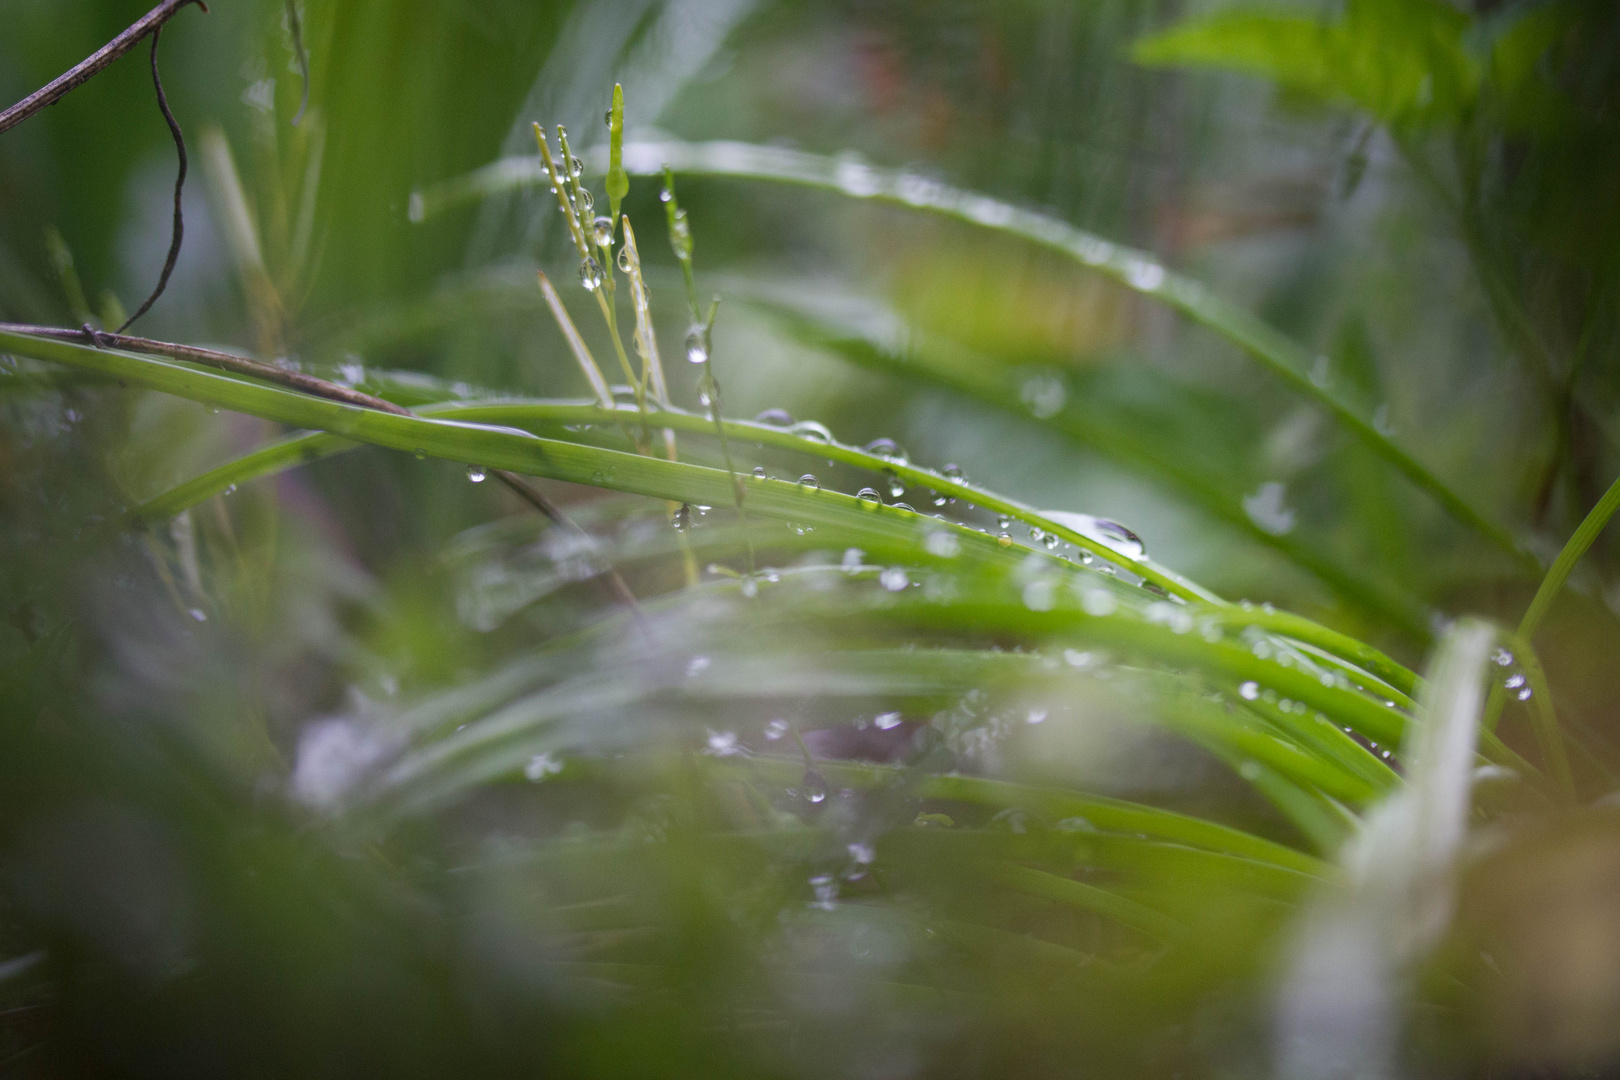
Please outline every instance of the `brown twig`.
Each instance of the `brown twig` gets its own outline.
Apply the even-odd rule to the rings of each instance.
[[[0,114],[0,135],[43,109],[53,104],[131,50],[148,34],[159,28],[185,6],[194,2],[206,12],[208,8],[204,0],[165,0],[88,58],[42,88]]]
[[[166,356],[173,359],[195,363],[254,378],[341,403],[404,416],[416,415],[394,402],[300,372],[231,353],[110,332],[97,331],[87,326],[81,329],[0,323],[0,331],[89,344],[95,347]],[[496,468],[491,473],[530,506],[585,541],[594,550],[596,541],[520,474]],[[640,620],[642,616],[637,600],[616,569],[604,562],[603,569],[614,592]]]
[[[168,104],[158,66],[158,50],[162,29],[161,24],[151,31],[151,69],[158,103],[176,145],[178,160],[178,169],[174,192],[173,221],[171,244],[158,283],[153,291],[140,306],[117,330],[121,333],[146,313],[164,292],[177,262],[183,244],[184,228],[182,197],[188,170],[188,157],[182,131]]]

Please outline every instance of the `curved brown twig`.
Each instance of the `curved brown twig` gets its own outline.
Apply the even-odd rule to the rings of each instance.
[[[62,98],[135,47],[145,36],[163,25],[183,7],[194,2],[206,12],[208,8],[204,0],[166,0],[81,63],[18,103],[0,113],[0,135]]]
[[[151,70],[159,106],[172,134],[178,154],[178,169],[174,192],[173,223],[171,244],[157,286],[141,305],[117,330],[121,333],[146,313],[164,292],[177,262],[183,244],[184,228],[182,197],[188,170],[188,157],[182,131],[168,104],[158,66],[158,50],[162,29],[161,24],[151,31]]]

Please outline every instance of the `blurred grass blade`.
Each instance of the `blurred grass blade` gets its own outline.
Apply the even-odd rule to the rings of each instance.
[[[1440,641],[1402,757],[1407,764],[1407,783],[1367,816],[1362,833],[1346,847],[1343,859],[1351,889],[1324,896],[1306,918],[1289,971],[1280,988],[1277,1074],[1313,1080],[1335,1077],[1393,1075],[1398,1015],[1408,993],[1405,975],[1443,933],[1453,909],[1453,874],[1465,842],[1485,683],[1498,631],[1484,622],[1463,619]]]
[[[1539,587],[1517,630],[1517,635],[1527,641],[1531,640],[1578,562],[1596,540],[1609,520],[1620,506],[1620,480],[1616,480],[1580,524],[1558,555]]]

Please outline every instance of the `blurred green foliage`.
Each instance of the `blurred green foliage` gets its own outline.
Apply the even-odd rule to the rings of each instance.
[[[0,1072],[61,1075],[1093,1076],[1596,1075],[1620,1061],[1616,694],[1620,553],[1590,511],[1620,472],[1620,14],[1606,0],[1351,0],[1261,7],[1145,0],[577,0],[304,0],[309,112],[282,0],[217,0],[166,28],[159,64],[192,153],[185,248],[168,293],[134,331],[278,361],[419,410],[388,417],[200,367],[0,332]],[[0,319],[112,326],[150,290],[167,245],[174,160],[141,48],[0,140]],[[612,382],[619,367],[547,183],[536,183],[531,122],[567,124],[605,212],[606,110],[622,82],[628,192],[672,401],[602,413],[534,282],[547,273]],[[0,13],[0,99],[19,100],[143,14],[131,0],[17,0]],[[722,297],[711,346],[728,426],[722,448],[685,349],[691,319],[646,146],[668,147],[694,234],[698,306]],[[549,524],[487,475],[496,465],[532,474],[584,533]],[[1528,642],[1507,637],[1572,533],[1591,548],[1560,560]],[[627,612],[602,576],[611,564],[641,599]],[[736,515],[723,451],[734,454],[748,514]],[[629,277],[618,277],[620,334],[632,343]],[[668,426],[680,461],[638,453]],[[804,174],[768,176],[739,162],[787,161]]]

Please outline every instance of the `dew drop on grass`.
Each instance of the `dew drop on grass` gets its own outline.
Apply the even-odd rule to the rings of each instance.
[[[484,469],[475,465],[469,465],[467,468],[467,476],[470,482],[475,483],[482,483],[486,478],[486,474]]]
[[[594,198],[589,190],[582,189],[577,200],[577,205],[581,214],[586,215],[592,213],[594,206]]]
[[[577,178],[583,174],[583,162],[577,157],[571,156],[569,160],[569,171],[571,176]]]
[[[1244,700],[1253,701],[1259,697],[1260,692],[1260,688],[1258,683],[1254,681],[1245,681],[1239,688],[1240,695]]]
[[[895,474],[891,473],[887,475],[887,484],[891,498],[899,499],[904,493],[906,489],[902,481]]]
[[[883,731],[891,730],[899,726],[902,722],[902,715],[898,712],[888,712],[876,716],[873,721],[874,726]],[[867,862],[872,861],[868,857]]]
[[[947,531],[936,531],[928,534],[924,542],[925,549],[929,554],[942,558],[954,558],[960,553],[960,544],[955,534]]]
[[[1491,658],[1493,662],[1502,667],[1507,667],[1512,665],[1515,659],[1512,653],[1498,646],[1493,652]]]
[[[617,257],[617,265],[622,272],[629,274],[633,268],[630,259],[628,245],[620,248]]]
[[[550,752],[534,755],[524,767],[524,775],[529,781],[537,783],[542,781],[548,777],[560,773],[563,769],[563,763],[556,759]]]
[[[916,513],[915,508],[906,502],[900,501],[890,504],[893,508],[907,511],[912,513]]]
[[[614,225],[611,218],[604,216],[597,216],[592,223],[592,235],[596,246],[604,248],[611,247],[614,240]]]
[[[1049,611],[1055,606],[1057,589],[1054,581],[1042,579],[1028,583],[1022,591],[1022,600],[1025,607],[1032,611],[1040,612]]]
[[[906,589],[910,582],[909,576],[903,567],[889,567],[882,571],[879,578],[880,583],[885,590],[892,592],[897,592]]]
[[[773,408],[762,411],[754,419],[755,423],[763,424],[780,427],[790,427],[793,423],[791,415],[783,409]]]
[[[768,475],[766,469],[762,466],[756,466],[752,471],[753,476],[759,479],[766,479]]]
[[[820,772],[813,768],[807,768],[802,779],[800,792],[807,801],[813,804],[818,804],[826,800],[828,790],[826,781]]]
[[[1166,273],[1163,267],[1153,262],[1137,259],[1130,262],[1126,269],[1126,278],[1133,287],[1143,291],[1152,292],[1161,287],[1165,281]]]
[[[997,542],[1002,547],[1010,547],[1012,543],[1012,538],[1010,534],[1004,531],[997,536]]]
[[[863,505],[863,509],[873,509],[880,505],[882,501],[878,492],[874,488],[866,487],[859,490],[856,497]]]
[[[814,421],[802,421],[791,425],[790,432],[802,438],[819,443],[828,444],[834,441],[830,431],[823,425]]]
[[[1506,679],[1504,685],[1506,689],[1518,689],[1522,687],[1526,684],[1526,679],[1523,674],[1515,673]]]
[[[959,465],[953,464],[947,464],[941,471],[943,477],[956,483],[963,484],[967,482],[963,469]]]
[[[810,490],[818,490],[820,486],[816,477],[812,474],[803,474],[798,481],[798,485],[803,488]]]
[[[682,208],[676,211],[670,231],[670,239],[672,250],[678,259],[683,262],[690,260],[693,252],[693,240],[687,212]]]
[[[818,875],[807,879],[816,898],[813,906],[821,910],[830,911],[835,909],[838,892],[838,885],[833,875]],[[822,800],[812,798],[812,802],[818,802]],[[821,798],[825,798],[824,792]]]
[[[706,656],[695,656],[689,662],[686,669],[686,675],[689,677],[696,677],[708,669],[711,664],[710,658]]]
[[[765,728],[765,736],[767,740],[777,741],[784,737],[790,729],[789,723],[784,719],[778,718],[770,721]]]
[[[703,326],[693,326],[690,330],[685,342],[687,360],[693,364],[702,364],[708,361],[710,357],[710,346],[708,332]]]
[[[579,274],[580,284],[588,291],[594,291],[603,285],[604,277],[602,268],[594,257],[587,257],[580,263]]]
[[[907,463],[907,455],[892,438],[879,438],[867,444],[864,448],[866,452],[893,462],[903,464]]]
[[[1518,700],[1523,701],[1529,700],[1534,695],[1530,686],[1525,686],[1518,690],[1517,696]]]
[[[667,203],[671,201],[673,197],[673,193],[666,187],[660,191],[659,196],[660,202]]]
[[[709,730],[707,734],[707,753],[713,756],[722,757],[734,756],[740,752],[738,744],[738,736],[735,731],[723,730],[719,731]]]
[[[1046,534],[1042,542],[1047,550],[1054,550],[1060,542],[1060,538],[1055,534]]]
[[[207,614],[200,608],[192,608],[189,612],[190,617],[195,621],[200,622],[206,622],[208,618]]]

